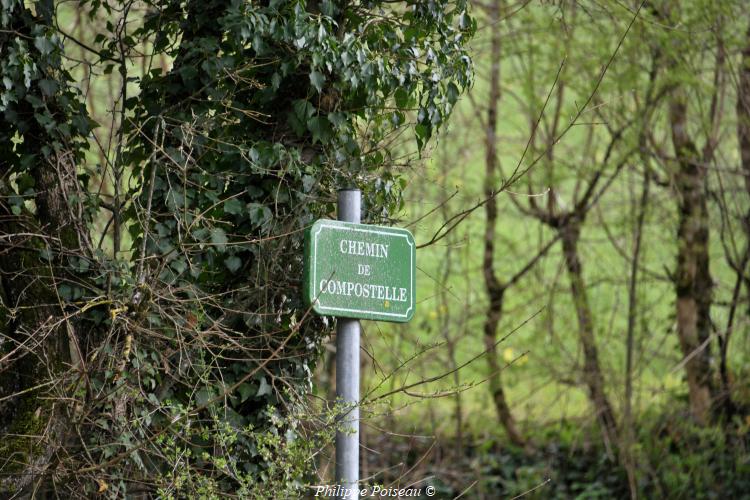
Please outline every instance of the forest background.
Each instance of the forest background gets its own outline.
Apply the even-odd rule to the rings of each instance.
[[[475,3],[479,27],[470,47],[476,70],[475,84],[460,102],[423,168],[415,171],[405,193],[404,223],[415,232],[419,245],[419,313],[414,324],[398,327],[367,325],[369,385],[375,388],[374,422],[364,442],[379,451],[395,441],[398,452],[373,459],[372,472],[395,462],[410,446],[426,454],[424,467],[450,486],[443,493],[489,499],[495,495],[568,498],[628,497],[705,498],[747,494],[747,383],[748,307],[747,258],[749,201],[746,107],[747,21],[740,5],[729,2],[629,3],[544,2],[494,3]],[[388,394],[386,411],[379,406],[378,391]],[[392,428],[413,438],[386,437]],[[400,374],[382,387],[384,377],[394,371]]]

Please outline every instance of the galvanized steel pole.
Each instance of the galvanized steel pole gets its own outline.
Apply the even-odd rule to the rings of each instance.
[[[338,498],[359,499],[359,406],[360,362],[360,320],[338,317],[337,321],[336,360],[336,393],[338,403],[346,405],[345,413],[340,418],[340,427],[336,435],[336,464],[335,477],[341,491]],[[361,193],[358,189],[346,189],[338,191],[338,219],[345,222],[360,223]]]

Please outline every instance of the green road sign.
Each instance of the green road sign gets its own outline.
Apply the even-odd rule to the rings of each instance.
[[[316,222],[307,230],[305,244],[304,300],[320,315],[398,322],[410,321],[415,311],[416,280],[415,273],[416,249],[413,237],[410,232],[404,229],[351,223],[322,219]]]

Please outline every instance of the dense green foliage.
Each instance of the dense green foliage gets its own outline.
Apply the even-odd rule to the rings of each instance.
[[[626,473],[613,456],[596,440],[581,439],[574,423],[566,422],[537,435],[541,446],[532,453],[494,441],[486,441],[470,448],[451,465],[451,469],[464,471],[476,482],[471,490],[475,498],[511,498],[521,495],[534,499],[599,499],[626,498],[630,496]],[[741,434],[727,435],[719,427],[700,429],[673,414],[645,416],[638,440],[643,443],[639,451],[639,462],[644,472],[639,478],[638,491],[645,498],[746,498],[750,482],[750,467],[745,456],[736,450],[748,447],[747,429]],[[440,498],[455,498],[466,486],[466,482],[447,475],[439,465],[424,471],[433,477],[432,482]],[[418,457],[427,450],[415,449],[413,453]],[[445,440],[447,450],[457,443]]]
[[[0,72],[2,79],[0,90],[0,111],[4,114],[0,125],[0,153],[3,167],[2,188],[14,215],[20,215],[24,208],[24,199],[33,199],[35,182],[34,177],[35,166],[56,161],[58,156],[69,155],[72,162],[82,162],[88,144],[86,138],[96,124],[91,121],[81,98],[81,91],[73,85],[73,80],[64,62],[62,37],[50,27],[52,13],[41,10],[39,16],[35,16],[23,6],[23,2],[5,1],[0,14],[0,26],[3,30],[1,39]],[[91,219],[91,210],[86,210],[87,221]],[[96,203],[95,197],[91,197],[90,203]],[[24,36],[10,36],[17,33]],[[15,186],[9,186],[11,179]]]
[[[113,498],[146,493],[166,498],[211,498],[229,493],[246,498],[293,497],[309,480],[315,454],[332,438],[332,413],[311,411],[304,398],[331,322],[308,315],[300,296],[302,230],[316,218],[333,215],[336,188],[354,185],[364,189],[367,221],[387,221],[402,207],[403,171],[446,120],[460,93],[472,83],[471,63],[464,47],[474,28],[463,1],[342,3],[338,2],[130,1],[77,1],[71,14],[94,29],[72,35],[65,24],[71,12],[52,2],[3,2],[0,59],[3,68],[0,183],[8,206],[5,236],[10,240],[23,232],[9,224],[33,224],[39,236],[3,249],[9,256],[30,244],[38,246],[21,268],[28,281],[38,280],[52,295],[28,297],[12,286],[11,259],[3,256],[3,312],[14,316],[18,307],[36,307],[67,324],[67,330],[24,318],[3,324],[4,354],[14,362],[12,374],[24,373],[2,396],[27,409],[8,408],[0,420],[3,432],[14,436],[30,418],[41,425],[4,450],[10,459],[2,465],[5,492],[33,487],[88,498],[97,491]],[[99,131],[87,113],[101,104],[93,99],[96,79],[120,81],[120,89],[106,105],[108,133]],[[27,356],[41,360],[28,372],[12,345],[30,337],[34,331],[57,341],[41,344]],[[54,188],[42,178],[58,173],[67,181]],[[65,203],[43,207],[49,195],[59,192]],[[63,353],[54,367],[43,363],[57,348]],[[408,152],[394,157],[393,141],[402,141]],[[24,473],[34,463],[42,465],[39,476]],[[82,48],[83,73],[72,49]],[[61,234],[60,240],[45,240],[45,234]],[[50,274],[37,270],[51,262]],[[52,408],[37,401],[57,401]]]

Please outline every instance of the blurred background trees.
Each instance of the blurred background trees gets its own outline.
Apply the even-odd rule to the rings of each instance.
[[[748,342],[750,303],[747,262],[749,193],[746,185],[747,100],[747,17],[741,2],[476,2],[472,3],[479,27],[470,49],[476,65],[476,84],[461,102],[419,178],[406,189],[406,219],[422,242],[420,324],[372,331],[374,353],[393,352],[390,358],[379,355],[371,377],[400,366],[401,358],[420,351],[403,346],[436,341],[437,326],[449,320],[463,336],[453,351],[456,363],[469,362],[458,377],[425,384],[418,396],[413,389],[393,397],[391,420],[422,439],[379,436],[380,450],[399,444],[423,459],[409,477],[436,476],[447,498],[467,490],[467,497],[587,497],[700,498],[746,494],[748,466]],[[405,384],[431,380],[448,370],[437,356],[422,355],[402,375]],[[447,451],[457,441],[465,452],[459,466]],[[445,280],[441,261],[450,257],[452,278]],[[383,467],[396,460],[390,455],[377,461]],[[459,399],[437,398],[454,390]],[[455,429],[457,411],[463,428]]]

